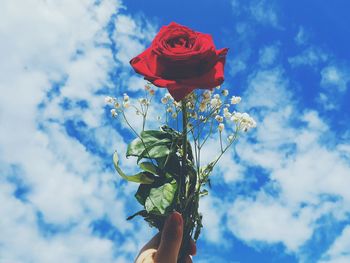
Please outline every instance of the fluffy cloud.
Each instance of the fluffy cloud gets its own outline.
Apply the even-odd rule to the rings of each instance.
[[[339,147],[346,150],[349,145],[332,145],[324,144],[331,132],[330,128],[326,122],[322,120],[317,111],[298,108],[298,103],[290,92],[288,79],[280,66],[270,70],[260,69],[250,75],[246,91],[243,97],[242,106],[245,110],[250,108],[258,123],[258,127],[253,136],[254,140],[241,140],[237,146],[237,152],[242,162],[253,167],[257,167],[268,175],[266,182],[256,189],[251,189],[250,196],[237,196],[228,210],[228,222],[227,227],[238,237],[253,246],[266,243],[275,244],[282,243],[290,253],[302,253],[301,249],[312,237],[319,227],[321,217],[328,215],[332,215],[336,222],[343,220],[349,211],[349,196],[346,185],[350,184],[348,174],[350,165],[345,156],[334,148]],[[253,175],[247,169],[245,176],[246,180]]]
[[[115,93],[115,83],[111,77],[117,65],[126,65],[125,51],[130,56],[144,47],[142,43],[152,35],[154,29],[150,26],[141,28],[142,21],[118,13],[121,6],[120,1],[42,1],[32,0],[25,3],[14,1],[4,1],[1,10],[1,38],[7,40],[0,43],[1,57],[0,68],[3,73],[0,78],[0,87],[2,94],[0,98],[0,171],[3,176],[0,182],[1,194],[1,213],[0,262],[130,262],[130,255],[134,256],[136,249],[146,240],[145,224],[131,224],[124,220],[130,212],[126,206],[125,194],[130,192],[132,187],[119,183],[117,190],[115,176],[110,168],[110,156],[114,149],[125,150],[126,146],[123,139],[107,120],[103,103],[103,94]],[[129,241],[117,248],[115,241],[103,231],[96,235],[93,225],[101,220],[110,224],[110,230],[129,234]],[[117,81],[124,82],[130,81],[126,70]],[[138,229],[139,236],[133,236],[132,228]],[[131,35],[124,29],[131,29],[135,35]],[[128,162],[123,160],[123,166],[128,168]],[[111,48],[114,44],[117,49],[115,53]],[[107,26],[114,23],[116,27]]]

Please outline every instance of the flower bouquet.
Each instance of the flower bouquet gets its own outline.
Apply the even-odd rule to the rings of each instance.
[[[241,113],[234,111],[235,105],[239,103],[242,98],[236,96],[228,97],[228,90],[219,88],[224,80],[224,68],[225,60],[228,49],[216,50],[211,35],[200,33],[175,23],[162,27],[149,48],[129,62],[136,72],[144,76],[148,83],[145,87],[145,96],[138,99],[136,103],[126,94],[121,98],[106,97],[106,102],[113,104],[111,111],[113,117],[121,117],[126,123],[134,134],[136,138],[128,145],[126,156],[136,157],[136,162],[141,171],[134,175],[125,175],[120,167],[117,152],[113,156],[114,166],[120,176],[129,181],[140,184],[135,196],[143,209],[130,216],[128,220],[140,215],[152,226],[162,230],[165,221],[169,214],[174,211],[181,213],[184,221],[183,239],[179,257],[179,263],[183,260],[191,238],[196,241],[200,234],[202,226],[202,216],[198,210],[200,198],[208,194],[210,186],[210,175],[221,157],[236,140],[241,131],[246,131],[256,125],[255,121],[246,113]],[[155,91],[153,85],[167,88],[168,92],[160,99],[165,108],[164,121],[159,117],[161,124],[159,130],[147,130],[146,125],[149,109],[154,101]],[[215,135],[218,135],[217,142],[219,153],[210,163],[201,164],[201,153],[206,142]],[[142,130],[137,132],[124,112],[133,108],[142,119]]]

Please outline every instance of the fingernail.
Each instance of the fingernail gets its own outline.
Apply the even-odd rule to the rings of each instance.
[[[178,226],[182,225],[183,221],[181,214],[177,212],[173,212],[170,216],[169,220],[170,222],[168,223]]]

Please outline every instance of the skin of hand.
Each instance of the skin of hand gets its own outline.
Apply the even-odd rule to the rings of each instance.
[[[180,249],[183,233],[183,220],[181,215],[177,212],[173,212],[168,218],[165,223],[162,233],[157,233],[141,250],[134,263],[177,263],[178,255]],[[193,240],[190,241],[189,255],[185,259],[184,263],[192,263],[192,259],[190,255],[195,255],[196,251],[196,246]]]

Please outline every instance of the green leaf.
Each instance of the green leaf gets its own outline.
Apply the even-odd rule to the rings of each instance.
[[[174,196],[177,189],[177,184],[175,180],[174,180],[169,183],[165,183],[165,184],[157,188],[152,188],[149,195],[146,199],[145,204],[145,209],[149,212],[158,212],[163,215],[166,211],[168,207],[170,207],[173,202]]]
[[[114,166],[119,175],[126,180],[133,182],[144,184],[150,184],[154,182],[154,179],[150,177],[150,174],[146,172],[141,172],[134,175],[130,176],[125,175],[119,166],[119,160],[117,152],[115,152],[113,156],[113,160]]]
[[[142,162],[144,163],[140,163],[139,165],[142,170],[149,172],[156,175],[156,174],[160,173],[158,171],[158,167],[153,164],[154,163],[148,162]]]
[[[135,197],[141,205],[145,205],[145,202],[150,193],[151,189],[152,189],[152,185],[147,184],[141,184],[138,189],[135,195]]]

